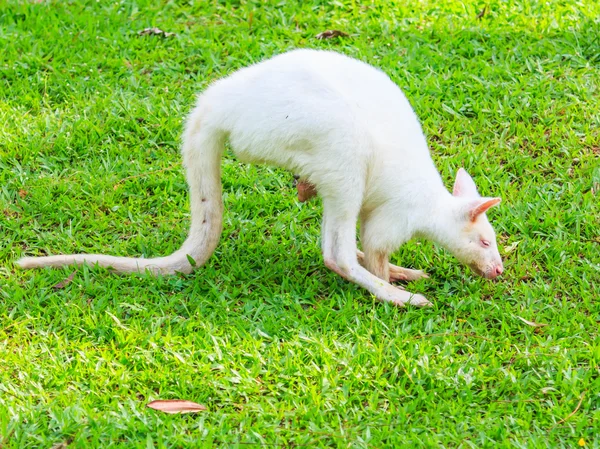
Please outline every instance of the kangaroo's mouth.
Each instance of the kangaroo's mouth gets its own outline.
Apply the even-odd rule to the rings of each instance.
[[[473,272],[482,277],[487,277],[486,272],[478,267],[477,265],[473,264],[468,264],[469,267]]]
[[[501,275],[503,271],[502,265],[495,265],[489,266],[484,269],[482,269],[478,266],[474,264],[468,264],[471,270],[478,275],[487,279],[494,279]]]

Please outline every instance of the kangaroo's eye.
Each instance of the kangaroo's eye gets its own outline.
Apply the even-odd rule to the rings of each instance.
[[[487,248],[488,247],[490,246],[490,242],[484,239],[480,239],[482,240],[480,242],[482,246]]]

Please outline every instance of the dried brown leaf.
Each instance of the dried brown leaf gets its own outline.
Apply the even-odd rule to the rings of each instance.
[[[26,197],[28,195],[28,191],[24,190],[25,189],[20,189],[18,192],[18,194],[22,199]]]
[[[504,248],[504,252],[505,254],[509,254],[515,250],[520,243],[520,241],[516,241],[507,246]]]
[[[347,37],[350,35],[346,33],[339,30],[327,30],[325,31],[320,33],[315,36],[316,39],[328,39],[338,37]]]
[[[67,449],[69,445],[73,442],[73,438],[68,438],[67,440],[62,442],[58,443],[51,447],[51,449]]]
[[[529,326],[537,328],[546,326],[549,324],[543,323],[536,323],[525,319],[519,316],[516,317],[519,319]]]
[[[170,37],[175,35],[175,33],[171,32],[166,32],[158,28],[154,27],[150,28],[147,28],[138,32],[138,35],[142,36],[147,35],[157,35],[165,37]]]
[[[60,443],[59,443],[51,447],[53,448],[50,449],[66,449],[68,446],[68,444],[64,442]]]
[[[185,413],[194,413],[207,410],[205,406],[191,401],[183,400],[179,400],[156,400],[151,402],[147,404],[147,407],[170,414]]]
[[[483,18],[487,11],[487,4],[483,7],[482,11],[477,14],[477,19],[479,19]]]
[[[63,288],[70,283],[71,283],[75,276],[75,273],[77,272],[72,272],[67,278],[62,281],[58,283],[53,286],[53,289],[58,290]]]

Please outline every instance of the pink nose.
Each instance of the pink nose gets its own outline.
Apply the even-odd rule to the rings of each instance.
[[[489,279],[494,279],[501,275],[503,272],[503,268],[502,264],[500,264],[495,266],[485,273],[485,277]]]

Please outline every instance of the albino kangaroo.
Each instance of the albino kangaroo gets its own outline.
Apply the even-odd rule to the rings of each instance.
[[[284,167],[316,186],[323,202],[322,251],[325,265],[344,278],[365,288],[380,300],[400,305],[411,304],[422,306],[431,304],[423,297],[390,285],[389,280],[412,280],[427,276],[423,272],[390,265],[388,255],[412,237],[424,237],[440,244],[480,275],[493,279],[503,272],[494,232],[484,212],[500,202],[500,198],[481,198],[470,176],[462,168],[458,171],[452,195],[446,190],[432,160],[417,117],[402,92],[383,72],[364,63],[333,52],[308,50],[295,50],[241,70],[214,83],[202,94],[187,121],[182,151],[191,200],[191,230],[181,248],[169,256],[150,259],[78,254],[20,259],[17,263],[23,268],[89,263],[111,268],[119,272],[187,273],[204,264],[214,251],[221,233],[223,208],[220,177],[220,161],[227,138],[239,160]],[[356,222],[361,221],[361,240],[364,253],[357,251]]]

